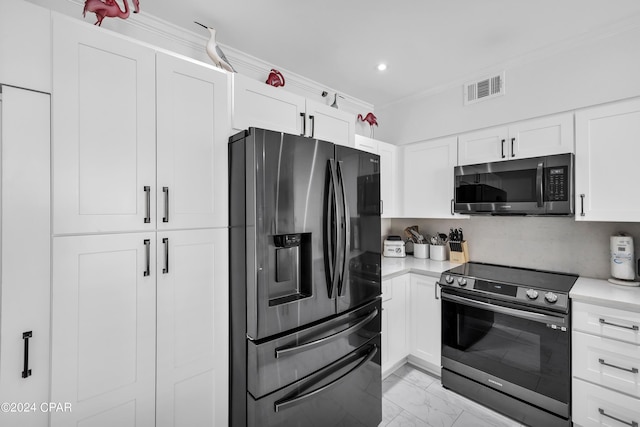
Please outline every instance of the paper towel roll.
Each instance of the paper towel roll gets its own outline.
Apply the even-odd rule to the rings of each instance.
[[[626,280],[635,280],[634,245],[632,236],[617,235],[619,236],[611,236],[610,240],[611,262],[611,274],[614,278]]]

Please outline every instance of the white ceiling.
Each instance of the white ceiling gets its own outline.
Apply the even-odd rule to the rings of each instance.
[[[319,1],[297,0],[140,0],[140,10],[195,32],[205,31],[194,24],[194,20],[216,28],[218,41],[253,56],[316,81],[341,92],[379,106],[459,80],[484,76],[477,74],[498,70],[506,62],[600,30],[631,19],[640,20],[640,0],[327,0]],[[379,62],[387,62],[388,70],[380,73],[376,67]]]

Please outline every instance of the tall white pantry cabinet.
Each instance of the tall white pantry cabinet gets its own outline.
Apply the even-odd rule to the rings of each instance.
[[[51,426],[207,426],[227,424],[228,378],[227,137],[230,129],[228,107],[229,75],[197,61],[164,53],[98,27],[53,14],[53,143],[52,147],[53,209],[52,344],[51,401],[71,402],[72,412],[51,413]]]

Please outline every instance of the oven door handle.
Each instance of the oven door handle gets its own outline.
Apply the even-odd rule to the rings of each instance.
[[[567,323],[564,317],[559,317],[528,311],[511,308],[475,300],[445,293],[441,293],[441,297],[442,299],[477,308],[485,309],[491,311],[541,323],[549,324],[557,326],[566,326]]]

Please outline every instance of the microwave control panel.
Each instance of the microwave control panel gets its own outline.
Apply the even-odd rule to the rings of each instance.
[[[546,175],[546,187],[545,201],[567,201],[569,196],[569,185],[568,166],[559,166],[557,167],[550,167],[545,169]]]

